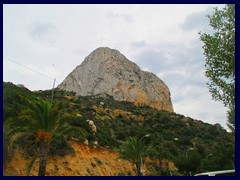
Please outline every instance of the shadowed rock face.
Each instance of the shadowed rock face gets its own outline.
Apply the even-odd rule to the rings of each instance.
[[[149,72],[143,71],[134,63],[129,60],[122,54],[119,51],[105,47],[101,47],[96,49],[86,57],[82,64],[76,67],[65,79],[57,88],[62,89],[68,91],[74,91],[78,95],[84,96],[95,95],[108,95],[113,96],[114,99],[120,101],[126,101],[131,102],[138,106],[142,106],[146,105],[157,109],[166,110],[172,112],[173,109],[170,92],[168,88],[165,83],[161,80],[154,74]]]

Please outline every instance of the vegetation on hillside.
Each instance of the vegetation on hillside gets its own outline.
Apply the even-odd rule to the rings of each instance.
[[[151,145],[152,150],[149,156],[150,161],[145,163],[151,175],[187,175],[205,171],[229,169],[234,168],[235,160],[235,139],[234,134],[228,132],[218,124],[213,125],[178,114],[154,109],[149,107],[137,107],[130,103],[114,101],[113,98],[106,95],[105,97],[91,96],[85,97],[77,96],[72,92],[67,92],[55,89],[54,94],[54,103],[57,101],[62,103],[64,111],[68,115],[63,119],[73,129],[66,134],[65,138],[58,136],[53,140],[49,154],[53,156],[58,155],[64,156],[66,154],[73,152],[67,141],[73,138],[81,142],[88,140],[90,147],[96,140],[99,146],[108,147],[113,150],[119,149],[129,137],[135,137],[139,139],[149,133],[150,137],[141,140],[146,144]],[[8,82],[4,84],[4,99],[3,103],[4,109],[4,123],[8,122],[11,118],[20,119],[20,112],[29,107],[22,102],[20,97],[28,98],[29,100],[38,99],[50,100],[52,91],[48,90],[44,91],[30,91],[22,86],[20,87]],[[34,139],[22,138],[21,141],[17,140],[13,142],[13,148],[19,146],[23,148],[28,156],[32,156],[37,147],[30,143]],[[11,155],[8,151],[8,145],[10,140],[7,134],[9,130],[4,127],[4,164],[10,159]],[[88,125],[87,120],[93,120],[97,128],[97,132],[93,133],[92,129]]]

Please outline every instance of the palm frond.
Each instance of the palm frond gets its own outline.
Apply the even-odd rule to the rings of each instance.
[[[34,154],[34,155],[31,159],[27,167],[26,171],[26,175],[29,176],[30,172],[37,157],[37,154]]]

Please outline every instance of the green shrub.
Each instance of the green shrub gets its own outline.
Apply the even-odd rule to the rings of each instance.
[[[61,136],[59,137],[57,137],[53,138],[52,145],[50,149],[50,155],[56,155],[63,156],[74,152],[73,148],[72,148],[66,140]]]
[[[99,165],[102,164],[102,161],[96,157],[94,157],[94,159]]]
[[[92,162],[91,163],[92,167],[96,167],[96,164]]]

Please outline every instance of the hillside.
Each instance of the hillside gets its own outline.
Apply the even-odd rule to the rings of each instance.
[[[157,110],[146,106],[142,107],[138,107],[128,102],[122,102],[116,101],[110,96],[103,97],[93,96],[78,96],[74,93],[56,89],[54,93],[54,101],[60,101],[64,103],[66,113],[69,114],[68,123],[77,130],[71,133],[66,141],[59,139],[53,143],[54,145],[50,155],[54,156],[71,157],[74,153],[74,146],[71,142],[71,139],[75,139],[78,143],[88,140],[90,147],[97,141],[99,147],[103,147],[115,152],[120,144],[125,141],[127,137],[132,136],[140,138],[148,133],[152,135],[143,141],[152,145],[157,153],[153,155],[155,159],[163,160],[165,159],[173,163],[177,169],[177,174],[188,175],[190,172],[193,173],[212,170],[233,169],[235,149],[235,139],[233,134],[229,133],[218,124],[213,125],[172,112]],[[4,122],[11,118],[17,118],[20,111],[26,107],[21,103],[21,99],[19,95],[30,98],[42,98],[50,100],[52,91],[36,91],[32,92],[23,87],[19,87],[11,83],[4,83]],[[20,148],[30,156],[34,148],[29,145],[26,140],[17,141],[14,146],[16,149]],[[93,134],[87,123],[87,120],[92,120],[96,126],[97,131]],[[169,175],[169,169],[161,170],[162,170],[151,175]],[[93,167],[86,165],[94,175],[105,175],[100,173],[95,172]],[[122,172],[112,170],[117,175],[122,174]],[[5,164],[9,163],[5,153]],[[116,166],[113,162],[110,167],[114,168]],[[102,164],[106,164],[106,160],[101,160]],[[49,175],[53,175],[53,172],[49,172]],[[101,150],[98,155],[100,159]],[[151,167],[151,162],[147,166]],[[81,175],[91,175],[82,173]],[[157,169],[160,168],[158,163]]]

